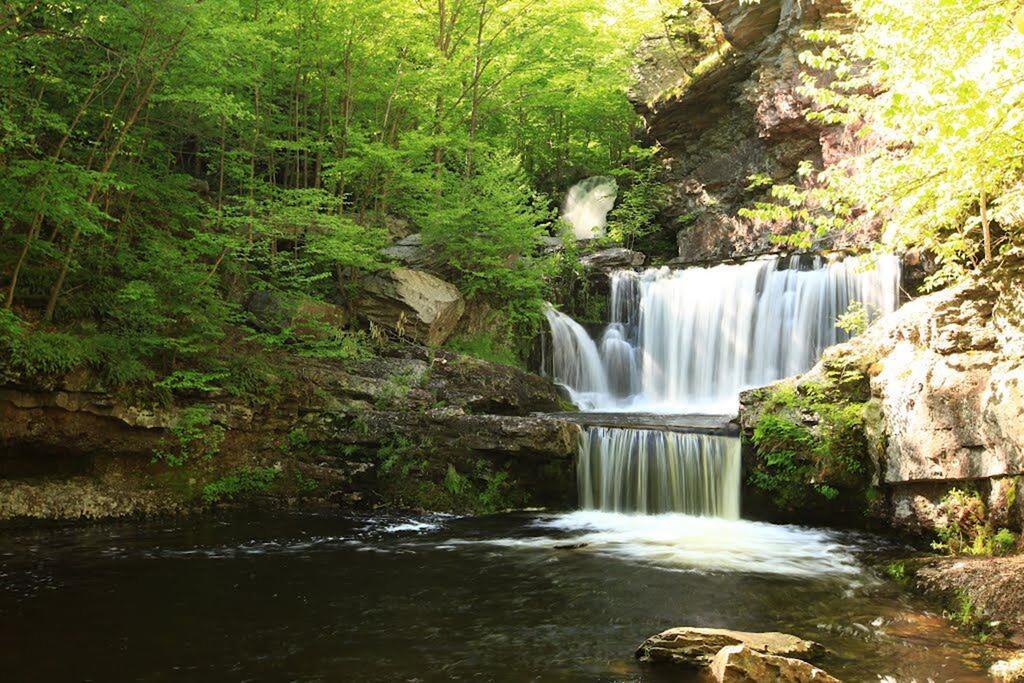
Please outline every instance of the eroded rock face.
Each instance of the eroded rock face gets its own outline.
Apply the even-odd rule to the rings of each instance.
[[[109,392],[94,378],[78,374],[56,379],[47,388],[15,376],[0,385],[0,460],[5,476],[0,485],[0,517],[89,518],[178,511],[194,507],[203,482],[188,483],[195,474],[176,472],[182,492],[161,486],[173,472],[152,457],[157,450],[174,448],[173,428],[186,408],[201,405],[224,436],[218,454],[200,467],[212,478],[248,466],[274,466],[316,482],[321,501],[393,505],[378,483],[405,478],[411,491],[424,482],[437,487],[449,464],[470,478],[483,468],[507,473],[509,486],[534,504],[571,505],[575,488],[572,481],[579,427],[564,420],[531,416],[559,409],[562,403],[553,383],[516,368],[405,345],[388,350],[394,355],[344,362],[283,357],[277,367],[289,379],[273,402],[257,406],[219,392],[193,392],[167,403],[147,402],[127,392]],[[432,466],[403,475],[382,469],[383,449],[400,446],[407,462]]]
[[[753,681],[772,681],[778,683],[838,683],[838,679],[807,662],[792,658],[767,654],[742,644],[723,647],[716,655],[711,665],[711,672],[714,680],[720,683],[745,683]]]
[[[362,282],[362,292],[354,305],[360,316],[394,330],[400,334],[430,346],[440,346],[454,331],[465,309],[465,301],[455,286],[426,272],[402,268],[369,277]]]
[[[826,127],[806,120],[815,105],[802,91],[800,53],[814,47],[800,35],[804,29],[837,27],[837,20],[829,16],[840,9],[837,0],[762,0],[753,4],[736,0],[703,0],[704,9],[714,17],[726,42],[698,68],[678,63],[677,55],[690,49],[683,35],[675,52],[659,44],[673,40],[667,34],[643,53],[633,96],[638,110],[645,118],[649,138],[661,146],[665,179],[673,189],[670,204],[663,217],[664,230],[677,232],[678,263],[685,265],[765,253],[778,249],[771,237],[788,233],[792,228],[786,221],[759,221],[741,215],[739,210],[767,197],[765,187],[751,187],[750,176],[766,177],[775,183],[802,184],[797,169],[804,160],[820,166],[841,164],[874,141],[855,134],[858,123],[843,127]],[[819,238],[816,248],[862,249],[879,232],[879,225],[870,223]]]
[[[774,31],[778,26],[782,12],[781,3],[776,0],[767,0],[757,3],[745,3],[738,0],[704,0],[703,4],[717,17],[727,38],[732,45],[740,49],[744,49],[754,46]]]
[[[722,629],[687,627],[679,627],[666,630],[648,639],[640,645],[635,654],[638,659],[654,663],[667,663],[690,667],[702,667],[711,665],[719,651],[728,646],[740,646],[765,654],[806,659],[812,659],[824,653],[824,648],[818,643],[801,639],[791,635],[777,632],[747,632]]]
[[[616,270],[639,268],[645,264],[646,256],[642,253],[624,248],[610,248],[581,257],[579,262],[586,268],[604,273],[609,273]]]

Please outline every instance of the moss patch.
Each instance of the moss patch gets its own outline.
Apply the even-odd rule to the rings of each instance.
[[[751,393],[750,400],[755,406],[756,417],[748,426],[747,435],[754,447],[754,457],[746,483],[764,494],[773,506],[784,511],[845,510],[866,511],[874,505],[878,492],[871,486],[872,468],[868,445],[869,422],[872,416],[869,387],[869,372],[874,360],[853,352],[849,347],[836,347],[824,356],[818,372],[806,379],[785,381]]]

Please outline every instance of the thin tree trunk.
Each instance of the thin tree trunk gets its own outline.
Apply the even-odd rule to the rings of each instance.
[[[986,188],[983,184],[980,196],[980,212],[984,243],[985,261],[991,261],[993,257],[992,252],[992,245],[990,225],[988,214],[988,201]]]
[[[121,132],[112,148],[108,154],[100,171],[100,177],[107,174],[127,139],[128,134],[146,105],[160,75],[176,53],[187,29],[183,29],[165,53],[160,63],[151,76],[147,85],[130,115],[124,122]],[[51,322],[56,305],[65,281],[81,230],[81,224],[77,224],[69,242],[58,278],[51,290],[44,316],[45,322]],[[87,206],[94,203],[102,186],[102,179],[95,183],[86,201]]]
[[[42,225],[43,215],[42,211],[36,211],[34,216],[18,259],[12,272],[4,307],[7,311],[12,308],[18,281],[21,271],[26,261],[31,245],[38,235]],[[51,160],[54,164],[59,160],[67,143],[94,99],[102,81],[99,77],[94,83],[85,101],[79,109],[64,135],[51,155]],[[48,185],[49,175],[47,175],[44,186]]]

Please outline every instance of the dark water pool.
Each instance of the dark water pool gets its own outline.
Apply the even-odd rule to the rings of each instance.
[[[876,539],[749,523],[667,516],[651,518],[591,513],[556,516],[520,513],[481,518],[356,518],[330,514],[241,514],[148,522],[0,528],[0,658],[4,681],[207,681],[315,680],[320,681],[654,681],[683,679],[636,664],[631,652],[646,636],[676,624],[787,631],[822,642],[834,651],[821,665],[844,680],[985,681],[972,645],[863,566],[862,557],[879,543]]]

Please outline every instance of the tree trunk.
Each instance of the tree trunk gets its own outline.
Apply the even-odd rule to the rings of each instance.
[[[129,132],[146,105],[160,75],[176,53],[187,29],[183,29],[166,52],[151,77],[130,116],[125,120],[121,131],[114,145],[109,152],[100,171],[100,177],[107,174],[126,141]],[[56,305],[65,281],[81,230],[81,226],[77,225],[69,242],[58,278],[51,290],[44,316],[45,322],[51,322]],[[86,201],[87,206],[94,203],[102,186],[101,179],[93,187]]]
[[[985,261],[991,261],[993,257],[990,224],[988,216],[988,201],[986,189],[983,184],[980,197],[980,212],[984,243]]]

